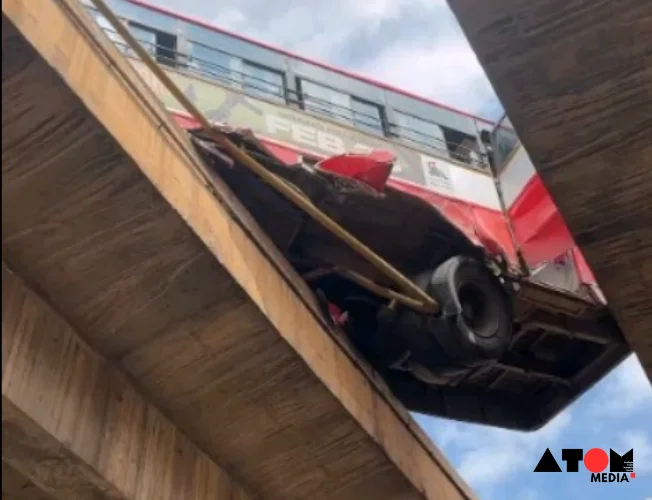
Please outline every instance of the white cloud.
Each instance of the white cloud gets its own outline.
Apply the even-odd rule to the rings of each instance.
[[[539,492],[533,489],[527,488],[518,492],[514,498],[514,500],[541,500],[542,498]]]
[[[225,29],[237,32],[242,27],[246,26],[247,18],[245,14],[236,6],[228,5],[222,8],[221,8],[218,14],[211,22],[212,24],[217,25]]]
[[[261,0],[226,0],[216,3],[199,0],[184,0],[183,10],[192,15],[209,20],[217,25],[327,63],[360,73],[417,94],[472,112],[478,112],[497,100],[482,69],[449,8],[444,0],[333,0],[329,2],[314,0],[286,0],[281,9],[274,3]],[[159,4],[179,10],[177,0],[154,0]]]
[[[457,37],[446,40],[435,41],[428,45],[412,44],[397,44],[377,57],[372,59],[362,67],[361,71],[377,79],[426,97],[432,98],[444,103],[473,111],[479,109],[488,102],[495,99],[493,90],[479,62],[465,39]]]
[[[522,463],[522,457],[520,451],[518,451],[510,444],[500,446],[486,445],[477,449],[466,452],[459,464],[458,468],[460,473],[470,484],[477,485],[490,485],[504,481],[511,476],[519,467]]]
[[[638,359],[633,355],[628,358],[606,379],[602,394],[597,402],[591,407],[591,414],[597,418],[613,418],[636,413],[643,410],[652,412],[652,387]]]
[[[634,471],[638,474],[649,474],[652,470],[652,443],[647,434],[643,431],[626,431],[620,434],[618,442],[622,450],[616,450],[622,453],[634,449]]]
[[[351,2],[356,10],[359,12],[362,18],[369,18],[373,20],[381,20],[391,18],[396,16],[400,10],[402,2],[394,0],[368,0],[364,2]]]
[[[538,431],[530,433],[518,432],[450,421],[444,421],[421,416],[416,416],[417,420],[438,445],[447,451],[449,455],[457,458],[454,462],[463,478],[476,488],[494,486],[522,472],[531,472],[547,447],[554,449],[563,433],[570,428],[572,420],[571,412],[567,411],[560,414],[547,425]]]
[[[585,433],[593,423],[601,423],[600,435],[605,438],[614,449],[625,451],[634,448],[635,471],[640,474],[649,474],[652,470],[652,443],[649,433],[642,431],[630,431],[618,432],[614,426],[615,421],[621,426],[636,414],[645,418],[652,413],[652,388],[637,359],[633,356],[624,362],[592,391],[594,398],[584,399],[586,406],[575,406],[564,412],[539,431],[532,433],[522,433],[420,416],[416,416],[417,421],[452,460],[462,476],[475,488],[484,492],[498,491],[505,483],[533,470],[543,452],[549,447],[555,456],[560,447],[564,447]],[[525,500],[538,499],[531,488],[515,493],[515,500]],[[580,415],[574,425],[572,415]],[[577,447],[583,446],[581,439]]]
[[[473,487],[486,491],[518,476],[518,474],[532,471],[545,448],[550,448],[554,453],[574,435],[572,414],[570,409],[562,413],[539,431],[532,433],[523,433],[419,416],[415,416],[417,421],[432,438],[452,458],[460,473]],[[595,396],[598,402],[580,410],[581,420],[578,424],[584,431],[591,421],[612,422],[601,432],[612,432],[614,419],[621,421],[636,412],[650,414],[648,407],[652,409],[652,389],[637,359],[632,357],[624,362],[596,388]],[[638,432],[622,432],[611,442],[625,450],[635,448],[635,470],[642,474],[650,471],[652,460],[652,445],[649,434]],[[534,494],[524,490],[521,496],[527,500]]]
[[[443,448],[447,448],[451,446],[463,447],[469,434],[465,424],[450,420],[440,420],[416,414],[415,419],[428,434],[435,439],[438,445]],[[476,427],[470,427],[475,431]]]
[[[378,30],[380,22],[396,18],[403,9],[425,4],[420,0],[370,0],[363,2],[344,0],[334,0],[330,2],[292,0],[284,3],[282,10],[276,7],[262,21],[255,13],[266,10],[267,6],[261,1],[238,2],[230,1],[222,2],[212,19],[217,25],[232,28],[241,28],[247,35],[276,44],[300,54],[327,60],[335,60],[339,51],[346,50],[346,41],[361,33]],[[239,23],[233,24],[233,14],[234,10],[242,14],[238,18]],[[248,10],[251,15],[247,15],[244,9]]]

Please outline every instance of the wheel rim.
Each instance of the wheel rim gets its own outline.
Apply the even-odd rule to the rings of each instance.
[[[481,337],[487,338],[495,335],[494,326],[497,319],[497,312],[491,296],[485,288],[475,283],[467,283],[462,285],[458,291],[458,296],[461,308],[462,317],[467,326],[477,335]]]

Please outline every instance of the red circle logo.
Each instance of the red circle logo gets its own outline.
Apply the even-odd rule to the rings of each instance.
[[[608,466],[609,458],[606,452],[599,448],[592,448],[585,454],[584,461],[584,465],[590,472],[595,473],[600,473]]]

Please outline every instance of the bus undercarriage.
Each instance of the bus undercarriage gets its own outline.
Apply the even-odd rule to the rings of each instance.
[[[391,170],[391,159],[370,155],[347,155],[323,161],[315,166],[283,164],[250,133],[227,129],[228,138],[411,280],[439,305],[437,312],[420,310],[371,264],[222,149],[205,130],[197,129],[190,133],[198,152],[239,198],[270,238],[311,286],[333,326],[342,330],[408,409],[422,413],[516,429],[537,429],[570,403],[627,354],[628,348],[615,321],[602,301],[553,288],[514,271],[500,253],[473,242],[432,204],[401,190],[384,184]]]

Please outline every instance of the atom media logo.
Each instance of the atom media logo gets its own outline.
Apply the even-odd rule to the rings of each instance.
[[[579,472],[579,463],[583,462],[584,468],[591,473],[590,482],[610,483],[615,482],[628,482],[636,477],[633,467],[634,450],[632,449],[622,455],[610,449],[609,454],[600,448],[591,448],[586,453],[581,449],[568,449],[562,448],[561,458],[566,464],[566,472]],[[534,472],[562,472],[561,467],[548,447],[535,467]],[[610,472],[605,472],[608,466]]]

